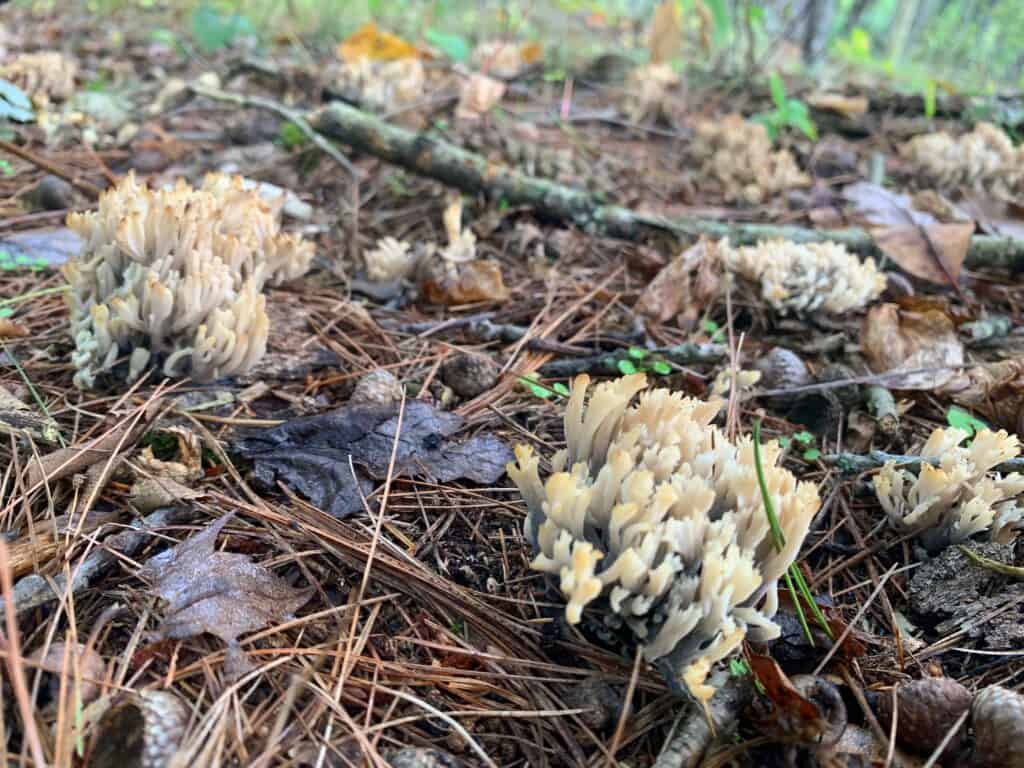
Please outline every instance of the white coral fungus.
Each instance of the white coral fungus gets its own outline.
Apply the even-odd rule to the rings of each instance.
[[[778,607],[777,584],[797,554],[820,502],[816,485],[797,482],[791,473],[774,465],[781,452],[776,442],[765,445],[762,454],[766,482],[784,535],[781,551],[774,546],[756,475],[753,444],[748,437],[733,443],[711,423],[722,403],[689,399],[663,388],[645,392],[632,407],[629,402],[647,386],[643,373],[596,385],[585,408],[589,377],[577,377],[565,412],[566,447],[551,459],[553,474],[542,484],[538,472],[539,459],[528,446],[519,446],[508,472],[523,494],[529,511],[524,531],[537,552],[531,567],[556,576],[567,604],[566,620],[577,624],[586,606],[598,605],[609,625],[627,625],[643,644],[646,659],[657,662],[670,680],[684,684],[695,697],[706,702],[715,691],[707,679],[714,664],[734,652],[747,635],[765,641],[780,634],[772,619]]]
[[[37,107],[47,106],[53,101],[64,101],[71,97],[75,89],[75,77],[78,69],[75,61],[58,52],[22,53],[0,66],[0,78],[11,82],[31,98]]]
[[[702,163],[701,175],[715,180],[722,188],[723,194],[728,201],[741,201],[753,205],[762,204],[771,196],[790,189],[809,186],[811,178],[799,169],[793,156],[788,150],[773,151],[771,140],[763,124],[745,121],[741,115],[733,114],[720,119],[702,121],[696,127],[692,153]]]
[[[921,182],[945,189],[964,187],[981,189],[1005,201],[1019,201],[1024,194],[1024,147],[1015,147],[1009,137],[999,128],[991,124],[982,122],[977,124],[972,131],[955,138],[945,132],[933,133],[915,137],[902,147],[902,153],[913,166]]]
[[[832,242],[802,244],[775,239],[747,247],[733,248],[723,241],[719,245],[721,255],[730,268],[752,282],[760,283],[763,298],[779,312],[810,312],[820,310],[833,314],[839,314],[863,308],[884,292],[887,278],[877,268],[873,259],[868,258],[863,261],[840,245]]]
[[[876,494],[891,522],[898,530],[918,533],[924,548],[934,551],[952,543],[960,543],[972,536],[987,531],[993,541],[1006,542],[1014,536],[1024,517],[1024,476],[1018,473],[1003,475],[994,471],[996,465],[1020,455],[1019,439],[1005,431],[980,430],[968,445],[961,445],[969,435],[966,431],[955,428],[935,430],[919,452],[923,461],[917,476],[889,461],[873,479]]]
[[[266,282],[277,283],[305,274],[314,254],[312,243],[279,232],[280,203],[268,203],[254,190],[245,189],[241,178],[211,173],[197,190],[180,180],[174,187],[154,191],[136,183],[132,175],[100,198],[98,211],[69,214],[67,225],[85,240],[80,257],[67,262],[63,270],[72,290],[67,295],[76,349],[71,358],[76,368],[75,385],[84,388],[91,387],[97,374],[111,370],[122,355],[129,355],[128,380],[136,379],[150,363],[161,359],[166,376],[189,375],[199,381],[246,372],[265,352],[269,325],[261,290]]]

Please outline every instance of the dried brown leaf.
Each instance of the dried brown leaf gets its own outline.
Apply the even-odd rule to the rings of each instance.
[[[886,377],[884,385],[894,389],[936,389],[947,383],[956,373],[950,366],[960,366],[964,360],[964,351],[951,317],[941,310],[929,307],[920,309],[902,308],[895,304],[885,303],[871,307],[862,325],[861,346],[870,368],[875,372],[888,374],[906,371],[922,371],[901,376]]]
[[[702,240],[680,254],[653,278],[636,303],[636,310],[660,323],[668,322],[673,318],[678,318],[678,324],[685,328],[693,325],[708,300],[718,293],[719,275],[709,254],[709,244]]]
[[[909,274],[934,283],[956,286],[974,228],[974,221],[944,223],[928,212],[915,209],[910,196],[897,194],[878,185],[860,181],[844,189],[844,197],[854,205],[854,214],[871,232],[879,248]]]
[[[28,328],[7,318],[0,318],[0,339],[5,339],[22,338],[28,336],[30,332]]]
[[[976,411],[995,425],[1024,435],[1024,360],[1005,360],[972,367],[959,372],[943,385],[939,393],[952,398],[956,403]]]
[[[432,264],[421,279],[420,288],[426,300],[431,303],[452,306],[480,302],[497,302],[507,300],[509,293],[504,283],[500,266],[493,261],[479,259],[455,265]]]
[[[852,97],[834,93],[825,92],[823,93],[811,93],[806,100],[807,104],[818,109],[833,112],[848,118],[855,118],[860,117],[867,113],[869,105],[868,99],[863,96]]]
[[[314,589],[296,589],[246,555],[216,551],[214,540],[233,515],[229,513],[176,546],[149,559],[140,571],[138,576],[151,584],[152,591],[167,603],[165,615],[156,634],[161,638],[183,639],[205,633],[213,634],[228,643],[228,656],[225,663],[227,673],[233,678],[250,666],[238,645],[238,638],[243,634],[292,618],[292,614],[309,600]]]
[[[98,697],[106,672],[106,665],[102,657],[94,650],[80,643],[71,644],[63,642],[52,643],[44,656],[42,647],[29,658],[43,670],[63,678],[66,686],[74,686],[76,680],[80,681],[79,694],[81,704],[86,705]],[[59,688],[59,679],[53,681],[53,689]]]

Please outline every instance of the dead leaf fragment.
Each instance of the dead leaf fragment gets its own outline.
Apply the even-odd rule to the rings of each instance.
[[[510,294],[504,283],[500,265],[493,261],[478,259],[459,264],[447,263],[436,260],[427,266],[420,275],[419,287],[424,297],[428,302],[447,306],[455,306],[479,302],[498,302],[507,300]]]
[[[479,119],[496,105],[505,93],[506,85],[502,81],[477,73],[473,73],[460,84],[459,100],[456,109],[456,118],[462,120],[475,120]]]
[[[937,284],[957,286],[960,273],[975,226],[973,221],[943,223],[930,213],[915,209],[909,196],[895,193],[875,184],[861,182],[845,187],[843,195],[854,207],[854,216],[868,228],[879,248],[909,274]]]
[[[55,642],[51,645],[46,653],[40,648],[30,656],[30,660],[43,670],[56,676],[49,684],[54,693],[59,690],[61,676],[65,681],[65,685],[73,688],[76,680],[81,682],[78,691],[80,704],[86,705],[97,698],[106,673],[106,665],[103,659],[96,651],[80,643]]]
[[[938,394],[950,397],[958,404],[975,411],[995,425],[1019,434],[1024,434],[1024,361],[1011,359],[974,366],[959,372],[953,376],[938,390]]]
[[[350,405],[321,415],[291,420],[271,429],[258,431],[243,438],[233,446],[242,456],[253,460],[253,474],[261,484],[273,488],[279,479],[290,484],[320,508],[337,517],[344,518],[363,508],[362,496],[373,491],[374,481],[387,477],[398,424],[398,403]],[[461,442],[453,437],[464,425],[463,419],[454,413],[439,411],[422,401],[414,400],[405,403],[394,468],[394,477],[423,477],[441,482],[464,479],[480,483],[493,483],[503,475],[505,464],[512,456],[509,446],[496,436],[484,433]]]
[[[7,318],[0,318],[0,339],[5,339],[22,338],[28,336],[30,332],[26,327],[15,322]]]
[[[715,258],[709,258],[709,248],[715,247],[703,240],[684,251],[658,273],[648,285],[637,301],[636,310],[660,323],[665,323],[676,317],[679,326],[685,328],[692,327],[706,303],[718,293],[719,279]]]
[[[504,80],[511,80],[521,75],[531,65],[539,61],[542,55],[542,47],[537,43],[522,43],[500,40],[491,40],[479,43],[472,53],[471,60],[474,67],[482,73]]]
[[[130,491],[130,500],[133,506],[142,513],[146,514],[158,508],[172,505],[178,502],[197,498],[203,495],[202,491],[195,490],[168,477],[141,478],[133,484]]]
[[[155,435],[176,440],[176,450],[173,459],[163,460],[154,457],[153,446],[145,446],[136,461],[139,467],[146,472],[157,477],[170,479],[178,483],[187,484],[203,477],[201,442],[197,434],[184,427],[173,426],[165,429],[156,430]]]
[[[228,675],[234,678],[251,666],[238,645],[240,635],[286,620],[312,596],[313,588],[296,589],[246,555],[215,550],[216,537],[233,515],[227,514],[176,546],[149,559],[139,572],[139,577],[150,583],[152,591],[167,603],[164,617],[157,631],[159,638],[182,639],[210,632],[229,645],[225,667]]]
[[[812,93],[806,99],[807,104],[818,109],[834,112],[848,118],[855,118],[860,117],[867,113],[869,105],[868,99],[863,96],[850,97],[841,94],[824,92],[826,93]]]
[[[964,351],[953,322],[949,315],[938,309],[926,307],[917,310],[901,307],[896,304],[885,303],[871,307],[862,325],[861,347],[870,368],[876,373],[892,374],[907,371],[922,371],[901,376],[887,376],[883,382],[886,387],[905,390],[918,389],[926,390],[940,388],[955,376],[955,368],[964,362]]]

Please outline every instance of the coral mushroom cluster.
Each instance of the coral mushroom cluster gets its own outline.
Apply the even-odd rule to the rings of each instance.
[[[821,311],[838,314],[863,308],[884,292],[887,278],[877,268],[872,258],[863,261],[840,245],[832,242],[802,244],[775,239],[752,246],[733,248],[723,241],[719,245],[719,251],[724,262],[743,277],[760,285],[763,298],[780,313]]]
[[[808,186],[811,179],[799,169],[792,154],[786,150],[773,151],[771,140],[763,124],[745,121],[741,115],[731,114],[722,119],[703,121],[697,125],[692,150],[693,156],[702,163],[701,175],[718,182],[727,201],[759,205],[773,195],[790,189]]]
[[[75,61],[57,52],[22,53],[0,67],[0,78],[11,82],[31,98],[38,107],[49,105],[52,101],[65,101],[74,93],[77,68]]]
[[[715,663],[733,653],[748,635],[764,641],[780,634],[772,619],[778,607],[777,583],[796,556],[820,502],[816,485],[798,482],[790,472],[775,466],[781,450],[774,442],[762,448],[765,479],[785,539],[780,549],[774,544],[757,479],[753,442],[746,437],[733,444],[712,422],[722,403],[697,401],[663,389],[650,390],[631,402],[647,386],[643,373],[596,385],[586,406],[587,376],[575,380],[564,418],[567,447],[551,457],[552,475],[541,482],[538,457],[529,446],[519,446],[508,473],[522,492],[529,511],[524,531],[537,552],[531,567],[556,577],[567,602],[566,619],[575,625],[588,605],[598,606],[609,626],[627,626],[642,644],[646,659],[656,662],[670,681],[684,684],[698,700],[707,701],[716,689],[707,679]]]
[[[130,177],[101,197],[97,211],[68,216],[68,226],[85,240],[80,257],[67,263],[63,270],[72,290],[67,294],[76,349],[72,356],[77,387],[90,388],[98,374],[112,370],[123,355],[128,355],[127,379],[137,378],[152,362],[162,362],[166,376],[189,375],[200,381],[246,372],[265,352],[269,323],[261,290],[266,282],[279,283],[305,274],[315,253],[312,244],[279,231],[279,206],[264,201],[257,191],[245,189],[242,178],[210,174],[196,190],[181,180],[170,189],[150,190]]]
[[[926,549],[934,551],[952,543],[959,543],[978,533],[987,532],[993,541],[1004,542],[1012,539],[1024,516],[1024,475],[1017,473],[1003,475],[993,470],[997,465],[1020,454],[1019,438],[1004,431],[982,430],[976,433],[969,445],[962,445],[970,434],[957,428],[935,430],[919,452],[923,461],[917,476],[889,461],[873,479],[876,494],[891,523],[900,530],[919,532],[919,539]]]
[[[380,61],[364,57],[342,62],[335,78],[335,86],[341,94],[367,108],[375,111],[401,109],[409,106],[422,99],[426,80],[426,73],[422,63],[418,58],[404,58],[388,61]]]
[[[902,147],[902,153],[914,167],[917,175],[922,182],[943,189],[962,187],[980,189],[1006,201],[1020,201],[1024,194],[1024,147],[1015,147],[1009,137],[999,128],[991,124],[982,122],[977,124],[972,131],[956,138],[944,132],[927,134],[915,137]]]

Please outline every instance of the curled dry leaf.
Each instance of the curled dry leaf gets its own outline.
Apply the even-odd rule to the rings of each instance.
[[[0,318],[0,340],[5,339],[24,338],[30,334],[28,328],[8,318]]]
[[[86,705],[95,700],[98,695],[106,673],[106,665],[101,656],[93,649],[87,648],[84,644],[58,642],[52,644],[44,655],[42,647],[30,656],[30,660],[43,670],[56,676],[49,681],[51,690],[55,693],[59,690],[61,677],[65,686],[72,687],[79,681],[78,693],[80,704]]]
[[[164,617],[157,631],[158,638],[183,639],[210,632],[228,644],[225,671],[229,677],[236,677],[252,667],[237,644],[240,635],[292,618],[292,614],[309,600],[314,589],[296,589],[246,555],[215,550],[216,537],[233,515],[228,514],[174,547],[150,558],[139,572],[139,577],[150,583],[152,591],[167,603]]]
[[[798,675],[791,680],[771,657],[750,654],[747,659],[753,673],[764,688],[764,700],[755,705],[757,725],[773,738],[785,743],[808,745],[831,745],[837,742],[846,726],[847,716],[841,697],[835,687],[823,679],[807,675]]]
[[[139,479],[132,486],[130,492],[130,502],[139,512],[146,514],[161,507],[170,506],[179,502],[193,499],[203,496],[202,492],[190,488],[168,477],[153,477]]]
[[[255,432],[241,439],[234,447],[242,455],[253,460],[253,474],[261,484],[271,488],[280,480],[290,484],[320,508],[337,517],[344,518],[363,508],[363,496],[372,492],[375,481],[386,479],[398,428],[398,403],[351,405],[320,415],[291,420],[271,429]],[[393,476],[422,477],[443,483],[462,478],[481,483],[494,483],[505,473],[505,465],[513,456],[507,444],[496,436],[484,433],[460,442],[453,437],[464,425],[463,419],[455,414],[436,410],[425,402],[414,400],[406,403],[402,416]]]
[[[938,394],[949,396],[956,402],[977,412],[997,426],[1019,434],[1024,434],[1024,360],[1005,360],[972,367],[959,372],[943,385]]]
[[[853,97],[835,93],[824,92],[822,93],[813,93],[807,96],[806,103],[814,108],[835,113],[848,118],[858,118],[867,113],[869,105],[868,99],[862,95]]]
[[[874,373],[887,374],[909,373],[901,376],[885,376],[884,385],[889,388],[908,390],[940,388],[952,379],[957,371],[950,366],[960,366],[964,361],[964,350],[956,332],[953,321],[945,312],[935,308],[901,308],[898,304],[885,303],[871,307],[862,325],[861,347],[869,366]]]
[[[719,293],[720,273],[716,266],[719,262],[708,251],[718,246],[705,240],[701,240],[680,254],[654,277],[638,299],[635,310],[662,324],[677,317],[677,324],[683,328],[692,328],[703,308]]]
[[[501,81],[478,73],[474,73],[461,83],[458,103],[456,109],[456,118],[462,120],[476,120],[489,111],[498,103],[504,94],[507,85]]]
[[[878,247],[904,270],[914,276],[934,283],[956,286],[975,225],[973,221],[942,222],[931,213],[915,209],[911,198],[867,182],[859,182],[845,188],[843,195],[854,207],[854,218],[860,220],[871,233]]]
[[[189,429],[178,425],[155,431],[155,436],[175,440],[177,449],[173,459],[163,460],[154,457],[153,446],[145,446],[137,459],[137,465],[148,473],[161,478],[167,478],[182,484],[186,484],[203,477],[201,444],[198,436]]]
[[[507,300],[510,294],[504,283],[501,268],[496,262],[478,259],[460,264],[446,263],[436,260],[428,265],[421,271],[419,285],[424,298],[430,303],[452,306],[481,302],[498,302]]]

